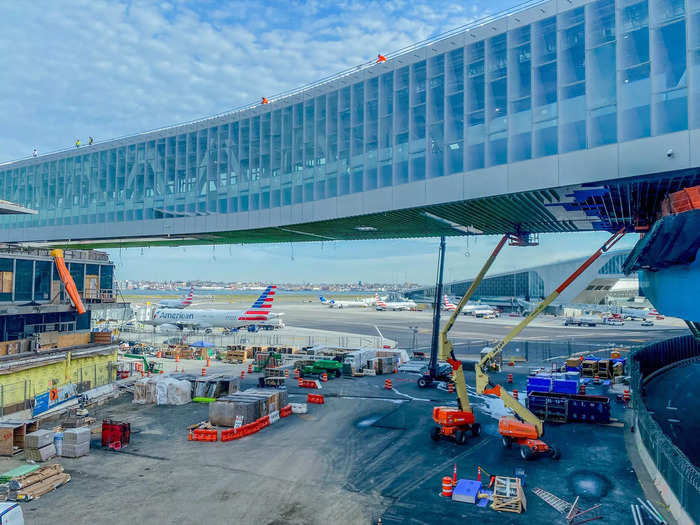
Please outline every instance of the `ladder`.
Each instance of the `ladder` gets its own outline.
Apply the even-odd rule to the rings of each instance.
[[[561,513],[565,513],[572,508],[571,504],[544,490],[539,488],[535,488],[531,491],[539,497],[556,510]]]

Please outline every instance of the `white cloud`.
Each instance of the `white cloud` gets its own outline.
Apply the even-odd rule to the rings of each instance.
[[[99,139],[121,136],[214,114],[317,79],[373,58],[377,52],[388,52],[442,30],[458,26],[476,16],[458,2],[349,1],[332,4],[318,1],[224,2],[162,2],[151,0],[116,2],[86,0],[70,1],[43,1],[28,3],[0,3],[0,46],[7,51],[0,56],[3,81],[0,85],[0,107],[5,125],[0,132],[0,160],[27,156],[36,145],[42,153],[70,146],[76,138],[91,135]]]

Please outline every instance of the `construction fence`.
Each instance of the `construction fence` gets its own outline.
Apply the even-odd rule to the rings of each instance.
[[[53,387],[44,381],[39,382],[30,378],[13,382],[0,383],[0,417],[17,412],[33,408],[35,397],[49,391]],[[66,383],[62,381],[58,388],[64,387],[71,384],[75,386],[75,392],[79,394],[91,389],[114,382],[116,374],[113,363],[94,363],[81,367],[72,369],[70,381]]]
[[[630,359],[630,369],[633,403],[639,435],[654,464],[681,504],[694,522],[700,523],[700,471],[670,439],[654,419],[644,403],[645,384],[655,376],[677,366],[683,366],[696,361],[700,361],[700,343],[689,335],[655,343],[635,350]]]
[[[239,332],[225,335],[218,333],[185,333],[178,331],[155,333],[151,331],[122,331],[119,338],[122,342],[133,341],[150,345],[154,347],[165,344],[174,344],[180,339],[184,337],[184,344],[191,344],[195,342],[202,341],[213,344],[217,349],[232,345],[264,346],[310,347],[320,345],[341,348],[358,348],[368,347],[375,348],[394,342],[377,336],[341,334],[336,335],[326,334],[295,334],[288,331],[280,332],[273,331],[253,332]]]

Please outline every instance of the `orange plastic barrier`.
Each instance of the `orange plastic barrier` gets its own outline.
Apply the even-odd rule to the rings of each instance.
[[[281,408],[280,411],[280,417],[288,417],[290,414],[291,416],[292,410],[291,405],[287,405],[287,406]]]
[[[85,314],[86,310],[83,304],[74,281],[65,264],[63,250],[59,249],[55,249],[50,252],[50,254],[54,259],[60,278],[74,306],[80,315]]]
[[[218,430],[199,429],[195,429],[193,433],[193,440],[196,441],[217,442],[218,438]]]
[[[298,382],[298,386],[302,388],[309,388],[314,389],[318,388],[316,381],[312,380],[299,379]]]
[[[323,404],[325,403],[324,396],[319,394],[307,394],[307,401],[308,403],[319,404]]]

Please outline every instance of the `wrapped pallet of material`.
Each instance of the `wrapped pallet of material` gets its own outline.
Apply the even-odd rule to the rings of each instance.
[[[167,405],[183,405],[191,402],[191,385],[189,381],[183,380],[177,380],[172,378],[168,378],[167,399]]]
[[[235,400],[232,399],[220,400],[209,404],[209,419],[212,424],[218,426],[226,426],[231,427],[235,426],[237,416],[241,416],[242,420],[242,424],[247,424],[255,421],[261,417],[261,400],[251,397],[238,396]]]
[[[133,403],[138,404],[147,404],[156,402],[156,388],[157,380],[154,378],[142,378],[134,383],[134,392]]]
[[[241,393],[246,394],[261,396],[261,397],[266,398],[266,402],[268,410],[268,413],[279,410],[283,406],[280,402],[280,393],[282,390],[271,388],[252,388],[246,390]]]

